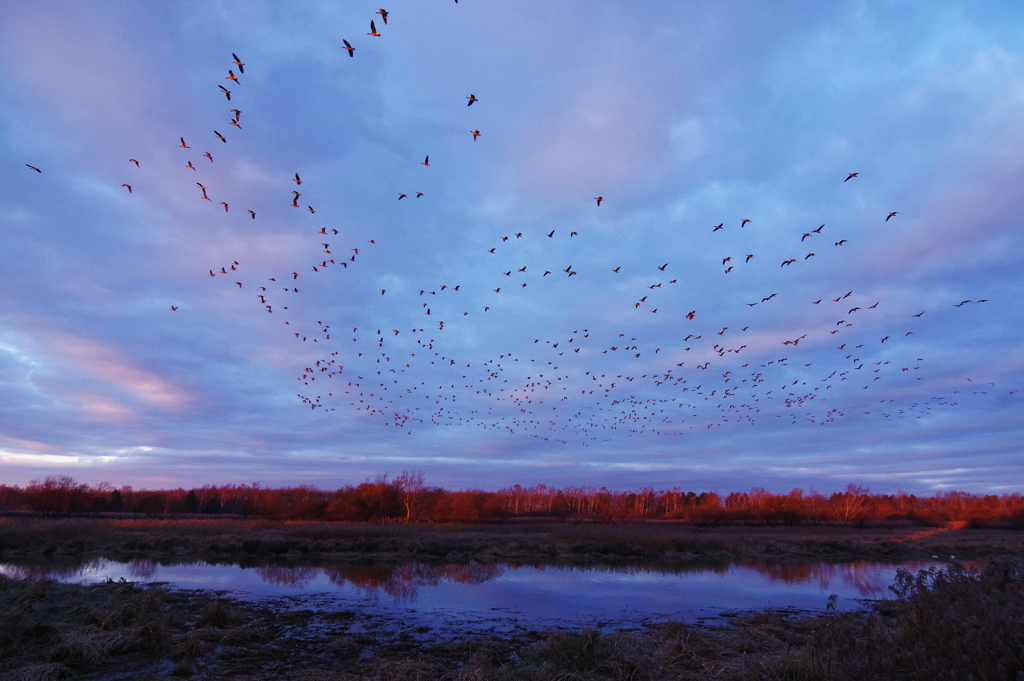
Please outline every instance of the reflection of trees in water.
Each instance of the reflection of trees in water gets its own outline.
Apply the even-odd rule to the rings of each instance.
[[[0,564],[0,574],[9,578],[19,580],[68,580],[72,578],[81,576],[83,572],[100,567],[100,561],[94,561],[87,563],[47,564],[34,564],[22,565]]]
[[[255,568],[256,574],[265,582],[278,585],[300,588],[307,586],[319,573],[319,568],[305,567],[262,566]]]
[[[456,564],[446,565],[438,569],[446,581],[464,584],[480,584],[501,576],[505,571],[505,566],[498,564],[480,564],[473,561],[468,564],[462,565]]]
[[[157,571],[157,565],[154,561],[142,559],[129,561],[127,568],[130,576],[141,579],[147,579],[153,577]]]
[[[540,572],[550,571],[567,572],[588,572],[607,573],[630,576],[654,574],[677,575],[697,574],[712,572],[720,576],[727,575],[733,566],[732,562],[716,560],[702,560],[670,565],[659,564],[617,565],[548,565],[542,564],[532,565],[503,565],[502,568],[516,571],[520,569],[524,569]]]
[[[415,601],[420,587],[435,586],[443,581],[464,584],[480,584],[500,576],[506,570],[504,565],[487,565],[471,562],[467,564],[452,564],[440,566],[432,566],[421,563],[415,563],[399,566],[337,566],[323,569],[331,582],[339,585],[350,584],[359,591],[375,598],[380,590],[391,596],[395,602],[411,603]]]
[[[858,561],[859,562],[837,564],[801,562],[787,563],[760,563],[749,566],[773,582],[780,581],[789,584],[798,584],[817,583],[822,590],[828,589],[832,582],[839,580],[842,584],[855,588],[862,597],[880,598],[887,593],[888,584],[891,580],[890,570],[877,563]],[[901,565],[914,573],[924,565],[924,563],[905,563]]]

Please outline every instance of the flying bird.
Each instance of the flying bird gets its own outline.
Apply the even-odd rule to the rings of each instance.
[[[371,30],[367,35],[378,37],[381,35],[376,31],[375,25],[373,20],[371,20],[370,24],[370,28]]]
[[[226,98],[230,101],[231,97],[231,91],[221,85],[219,85],[220,90],[225,94]]]
[[[34,166],[28,164],[24,164],[31,169],[37,171],[35,172],[41,173],[41,170],[38,168]]]
[[[223,142],[226,143],[226,138],[221,134],[218,131],[214,130],[214,132],[215,136]]]
[[[186,149],[190,148],[185,142],[183,138],[184,137],[181,137],[179,146]]]
[[[240,61],[240,60],[236,54],[232,53],[232,56],[234,60],[232,63],[238,67],[240,73],[244,73],[244,63]]]
[[[302,181],[298,173],[296,173],[293,181],[297,183],[297,184],[301,184],[303,182]]]
[[[129,162],[135,164],[138,169],[139,166],[140,168],[139,163],[136,159],[129,159]]]
[[[895,211],[891,211],[893,212],[889,212],[887,216],[885,221],[888,222],[890,218],[898,214],[897,213],[896,211]]]
[[[212,156],[209,152],[205,152],[203,155],[209,159],[212,164],[213,160]]]
[[[716,231],[723,229],[724,225],[724,223],[721,223],[713,227],[713,232]]]
[[[171,311],[176,311],[178,310],[178,306],[173,306],[173,305],[170,307]]]
[[[347,40],[343,39],[344,49],[347,50],[350,57],[354,57],[354,49]]]
[[[859,173],[853,172],[848,174],[848,176],[844,179],[844,183],[845,182],[852,178],[856,177],[860,174]]]
[[[597,196],[599,197],[595,197],[595,199],[598,207],[599,206],[600,206],[603,200],[603,196]]]
[[[229,69],[228,74],[230,74],[224,78],[229,79],[236,83],[240,83],[240,82],[231,69]]]
[[[389,13],[386,9],[382,8],[381,8],[375,13],[381,15],[383,21],[386,26],[387,23],[387,18]]]
[[[252,219],[255,219],[255,212],[251,210],[247,210],[247,211],[250,215]]]
[[[471,96],[466,97],[468,101],[467,106],[471,106],[474,102],[478,101],[478,97],[477,99],[474,94],[469,95]]]
[[[749,223],[752,221],[749,219],[743,219],[741,223],[741,228],[745,226],[745,224]]]
[[[421,164],[422,165],[427,166],[431,165],[429,163],[429,155],[427,155],[424,160]]]
[[[186,167],[191,169],[196,170],[192,164],[191,161],[188,161]]]
[[[132,189],[131,185],[125,183],[120,186],[127,188],[130,194],[131,192],[132,194]]]
[[[473,137],[473,139],[475,142],[480,135],[481,134],[479,130],[472,130],[471,133]]]

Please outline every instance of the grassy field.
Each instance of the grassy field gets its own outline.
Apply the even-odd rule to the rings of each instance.
[[[765,612],[734,618],[729,626],[701,628],[670,622],[630,631],[535,631],[507,637],[485,635],[423,642],[399,623],[380,630],[368,625],[362,613],[278,609],[263,603],[232,602],[199,592],[174,592],[122,582],[83,586],[44,581],[17,581],[0,577],[0,681],[41,681],[53,679],[134,679],[169,678],[325,681],[329,679],[460,679],[470,681],[502,681],[574,679],[698,679],[789,680],[920,679],[930,681],[974,679],[1018,679],[1024,677],[1024,578],[1019,561],[993,560],[981,573],[967,573],[955,564],[944,571],[924,571],[916,577],[901,573],[893,599],[880,602],[869,612],[810,616]]]
[[[239,562],[273,559],[348,562],[465,562],[523,564],[605,565],[800,559],[824,561],[865,560],[896,561],[955,556],[959,559],[977,559],[1003,555],[1024,556],[1024,533],[1007,530],[932,528],[860,528],[837,525],[784,527],[698,527],[668,523],[589,524],[395,525],[328,523],[289,523],[255,520],[48,519],[0,517],[0,560],[63,557],[85,560],[101,557],[124,560]]]

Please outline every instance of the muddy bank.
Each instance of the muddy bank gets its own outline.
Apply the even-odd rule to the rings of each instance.
[[[1024,556],[1024,533],[1007,530],[922,528],[858,528],[841,526],[795,527],[730,527],[708,528],[662,523],[607,525],[577,524],[501,525],[382,525],[335,523],[289,523],[237,520],[186,520],[41,519],[0,517],[0,558],[68,557],[86,560],[102,557],[117,560],[200,560],[215,563],[274,558],[348,562],[399,563],[418,562],[536,564],[676,564],[692,561],[733,561],[807,559],[823,561],[871,560],[896,562],[937,556],[976,559],[1002,555]]]

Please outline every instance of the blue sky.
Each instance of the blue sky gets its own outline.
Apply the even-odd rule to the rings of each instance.
[[[430,485],[492,489],[515,483],[709,489],[837,490],[854,481],[876,490],[1020,492],[1024,415],[1021,283],[1024,160],[1023,8],[1001,3],[727,2],[585,2],[409,0],[388,5],[388,24],[369,3],[247,2],[11,2],[0,30],[0,265],[7,294],[0,298],[0,473],[12,484],[58,473],[95,483],[171,486],[226,482],[339,486],[380,474],[422,469]]]

